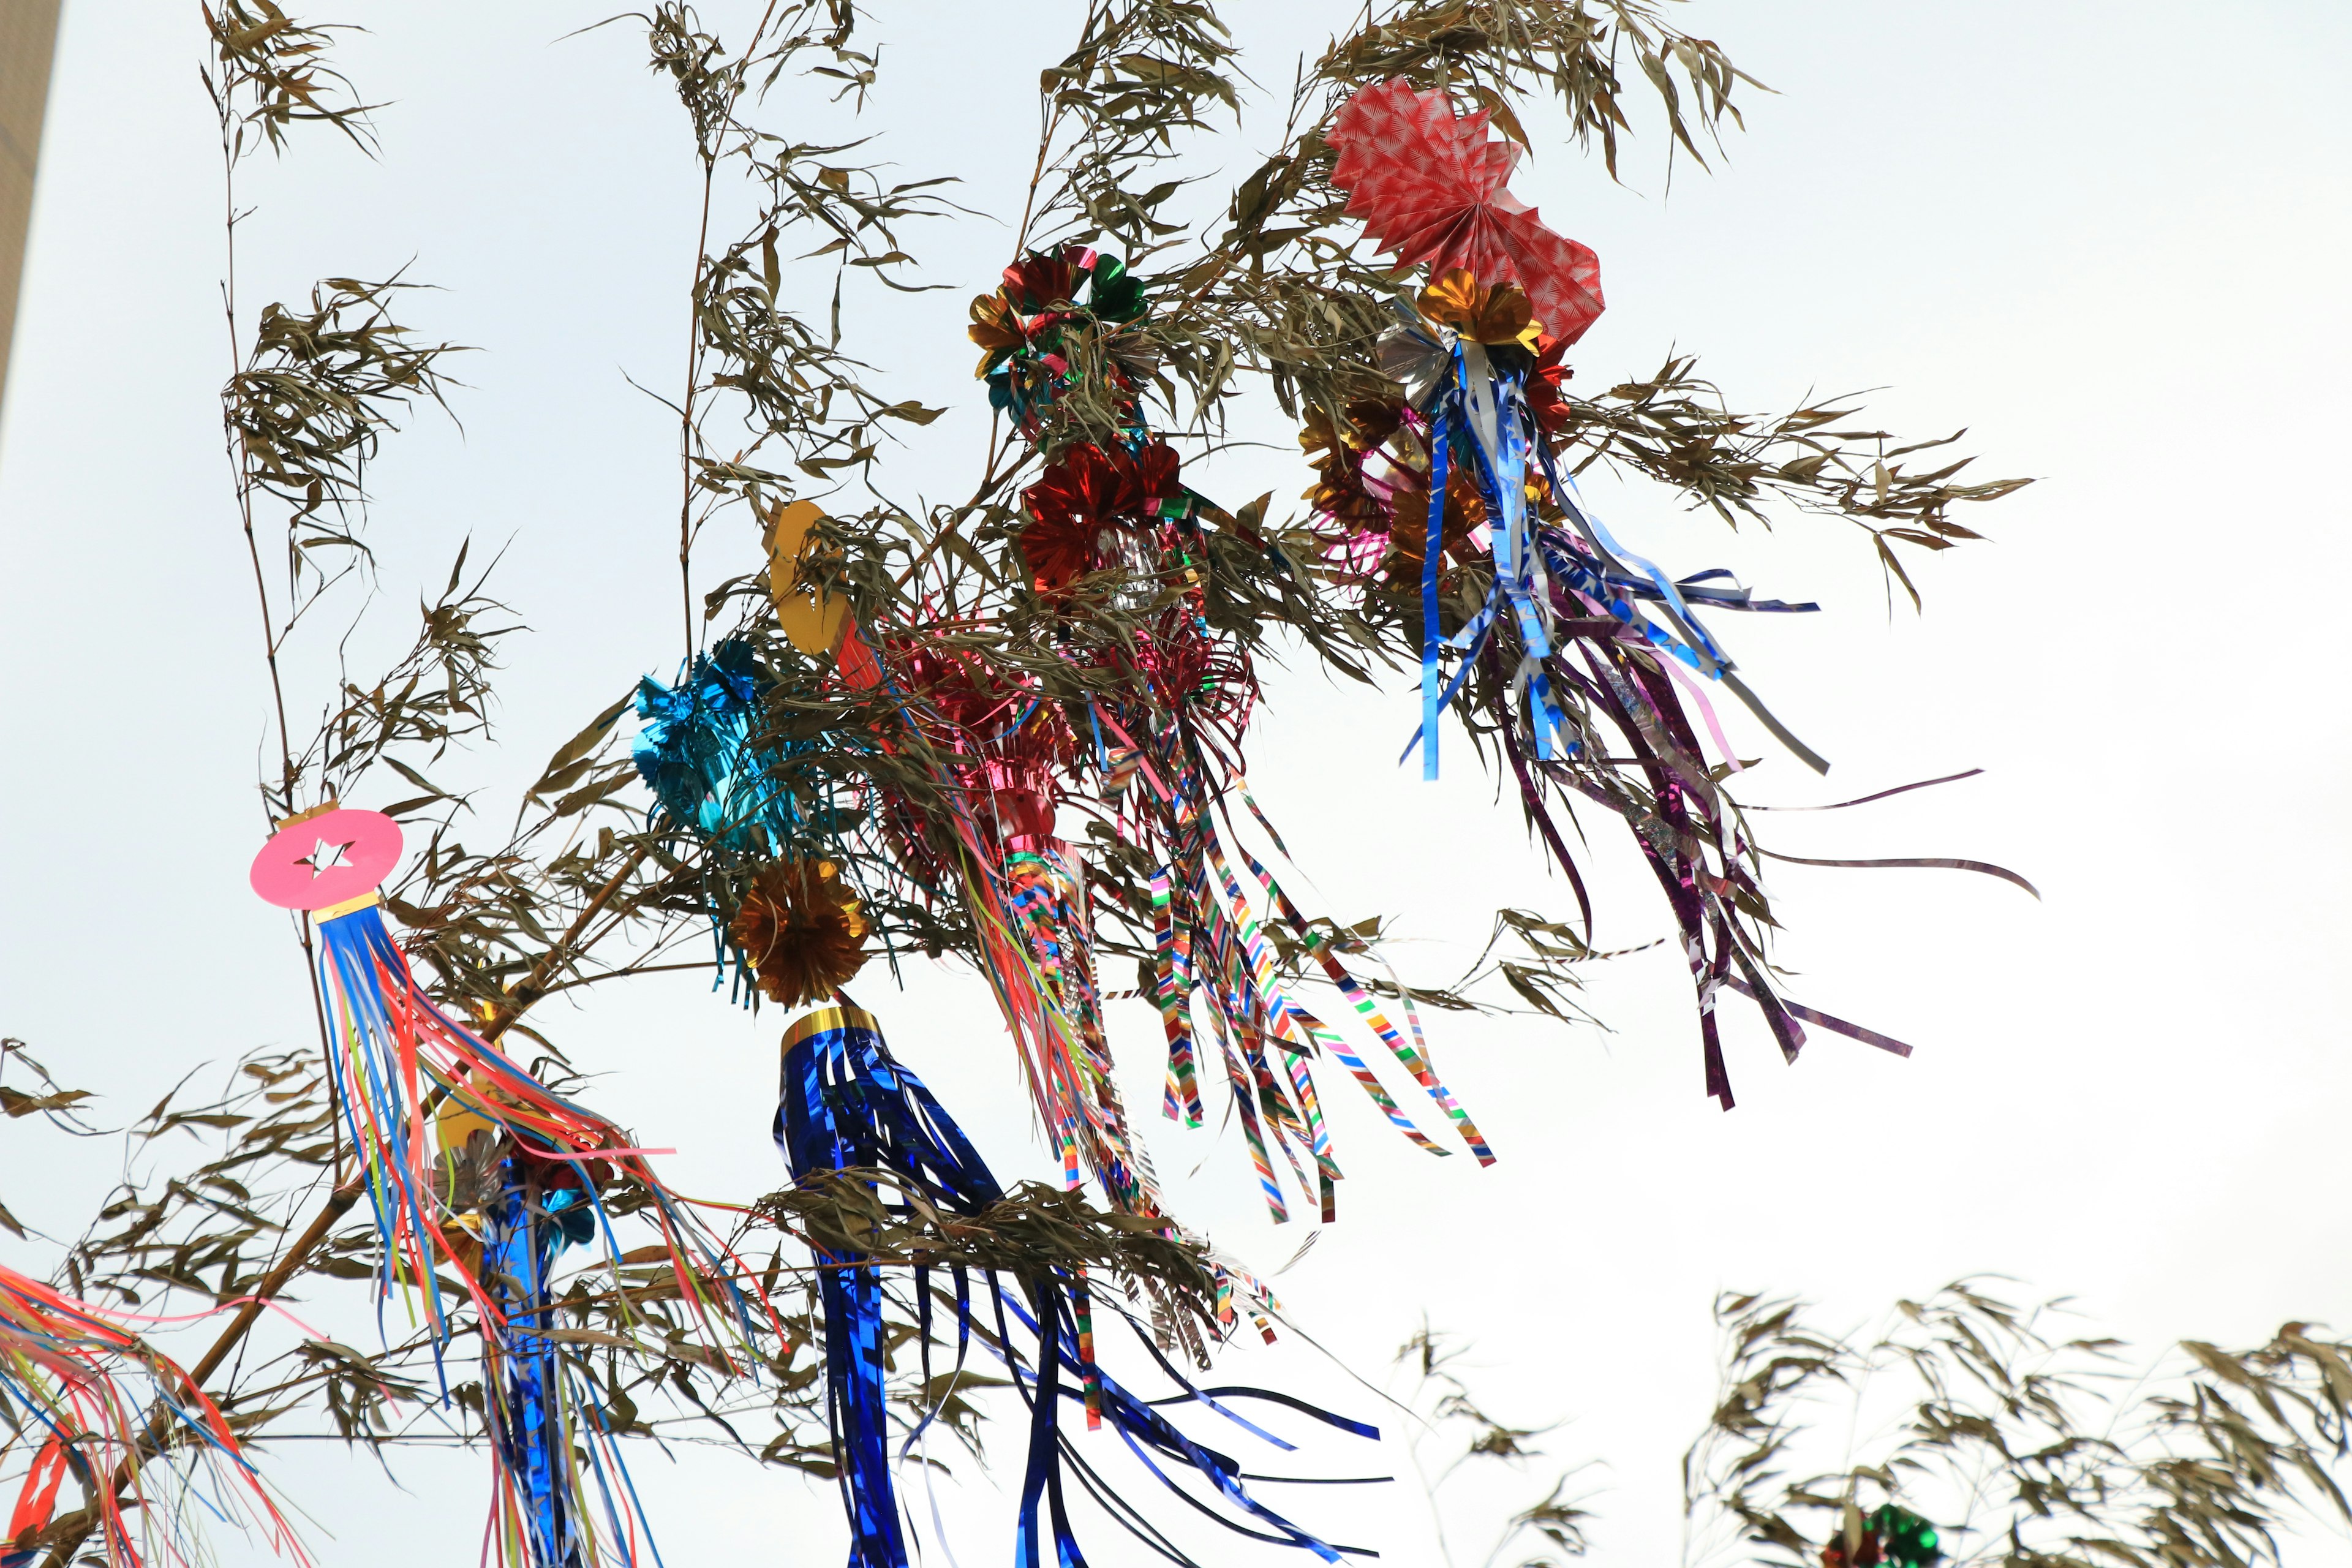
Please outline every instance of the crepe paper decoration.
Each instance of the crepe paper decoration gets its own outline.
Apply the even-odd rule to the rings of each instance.
[[[1272,1216],[1279,1224],[1289,1217],[1275,1154],[1327,1220],[1336,1215],[1335,1184],[1342,1177],[1308,1063],[1326,1052],[1339,1058],[1395,1127],[1430,1152],[1440,1151],[1402,1112],[1342,1034],[1323,1025],[1277,977],[1275,952],[1252,904],[1262,899],[1270,920],[1275,907],[1312,952],[1319,940],[1255,857],[1240,853],[1262,886],[1246,894],[1226,859],[1212,822],[1237,795],[1277,848],[1281,841],[1250,796],[1239,766],[1240,740],[1255,704],[1257,686],[1245,653],[1214,636],[1204,618],[1201,580],[1207,575],[1199,519],[1212,510],[1196,499],[1194,506],[1167,529],[1165,559],[1172,574],[1193,584],[1183,604],[1123,650],[1103,656],[1113,663],[1110,694],[1097,701],[1094,722],[1119,742],[1119,763],[1104,759],[1105,794],[1121,799],[1120,835],[1160,862],[1151,882],[1157,967],[1152,988],[1170,1050],[1162,1108],[1173,1119],[1202,1124],[1201,1080],[1220,1068]],[[1494,1155],[1415,1045],[1407,1043],[1335,955],[1323,951],[1318,961],[1367,1027],[1395,1053],[1455,1125],[1482,1165]],[[1213,1064],[1193,1028],[1196,1002],[1207,1007],[1216,1050]]]
[[[766,521],[766,544],[769,554],[769,586],[782,628],[797,650],[813,657],[835,653],[849,623],[849,602],[803,581],[814,527],[825,517],[816,503],[803,499],[772,511]]]
[[[896,1073],[870,1016],[845,1005],[807,1014],[784,1036],[775,1140],[797,1183],[821,1172],[850,1168],[885,1168],[947,1192],[968,1187],[981,1162],[920,1085]],[[850,1523],[852,1568],[903,1568],[908,1560],[892,1479],[880,1273],[853,1254],[819,1253],[815,1258],[826,1353],[827,1407],[839,1482]]]
[[[1243,800],[1277,850],[1281,841],[1251,798],[1238,765],[1239,737],[1254,705],[1256,686],[1244,654],[1213,637],[1192,601],[1097,658],[1107,668],[1088,723],[1108,738],[1096,758],[1101,794],[1118,803],[1118,838],[1150,857],[1155,969],[1148,993],[1159,1009],[1170,1055],[1162,1105],[1171,1118],[1202,1125],[1204,1086],[1223,1081],[1274,1218],[1289,1218],[1281,1176],[1285,1168],[1328,1219],[1335,1213],[1334,1185],[1342,1176],[1309,1063],[1318,1054],[1337,1057],[1396,1127],[1431,1151],[1439,1147],[1412,1124],[1342,1033],[1324,1026],[1279,976],[1276,951],[1260,921],[1280,917],[1311,952],[1319,940],[1254,855],[1228,853],[1213,824],[1234,797]],[[1493,1156],[1417,1047],[1392,1026],[1335,953],[1318,961],[1357,1013],[1357,1026],[1370,1029],[1432,1092],[1483,1163]],[[1199,573],[1198,523],[1188,518],[1169,529],[1171,574]],[[1247,891],[1233,868],[1245,862],[1261,885]],[[1196,1005],[1207,1012],[1206,1032],[1195,1026]]]
[[[1129,1128],[1093,981],[1092,933],[1080,861],[1074,848],[1055,837],[1048,798],[1034,789],[992,787],[972,795],[956,818],[962,848],[956,868],[967,908],[979,929],[983,970],[1019,1047],[1039,1113],[1058,1148],[1066,1185],[1076,1187],[1091,1173],[1112,1205],[1129,1214],[1158,1215],[1159,1192]],[[1027,773],[999,763],[982,773]]]
[[[730,938],[752,965],[761,989],[771,1001],[791,1008],[825,998],[856,975],[865,963],[867,925],[857,899],[840,881],[838,865],[826,859],[772,863],[758,871],[730,926]]]
[[[1931,1568],[1944,1557],[1937,1531],[1927,1521],[1889,1502],[1863,1519],[1858,1535],[1851,1537],[1843,1532],[1823,1547],[1821,1556],[1823,1568]]]
[[[735,1283],[751,1273],[654,1180],[640,1151],[614,1145],[583,1153],[583,1129],[568,1129],[572,1149],[545,1135],[548,1105],[566,1106],[526,1079],[520,1085],[492,1064],[453,1081],[435,1120],[438,1152],[428,1178],[436,1242],[474,1298],[483,1345],[482,1382],[493,1468],[490,1529],[502,1563],[538,1568],[586,1568],[597,1563],[635,1565],[652,1537],[611,1426],[589,1385],[564,1365],[552,1268],[561,1251],[607,1237],[607,1256],[618,1261],[599,1195],[618,1172],[634,1176],[649,1191],[671,1276],[699,1320],[703,1352],[731,1372],[757,1363],[750,1351],[752,1302]],[[607,1126],[609,1145],[626,1141]]]
[[[598,1196],[614,1173],[608,1163],[552,1160],[537,1154],[477,1110],[446,1101],[437,1119],[434,1191],[457,1261],[484,1284],[482,1384],[493,1471],[489,1528],[501,1563],[534,1568],[590,1568],[594,1563],[635,1564],[640,1542],[651,1550],[651,1535],[609,1422],[595,1398],[593,1382],[575,1377],[563,1363],[553,1268],[563,1249],[594,1243],[600,1226]]]
[[[1030,1433],[1013,1552],[1017,1568],[1084,1567],[1065,1503],[1066,1470],[1139,1540],[1185,1562],[1078,1449],[1062,1420],[1066,1400],[1087,1410],[1089,1428],[1107,1426],[1168,1489],[1239,1534],[1307,1550],[1333,1563],[1340,1552],[1252,1498],[1236,1462],[1193,1441],[1160,1412],[1166,1405],[1200,1405],[1266,1438],[1222,1402],[1245,1397],[1276,1400],[1339,1429],[1377,1441],[1377,1430],[1281,1395],[1251,1389],[1196,1390],[1153,1352],[1180,1393],[1146,1405],[1099,1367],[1092,1352],[1096,1303],[1077,1270],[1045,1265],[1018,1276],[1010,1293],[995,1270],[982,1271],[989,1316],[982,1318],[966,1265],[951,1264],[959,1374],[975,1333],[1000,1359],[1030,1408]],[[837,1171],[888,1173],[902,1200],[918,1199],[952,1216],[973,1218],[1006,1195],[964,1133],[916,1076],[892,1057],[872,1016],[846,1005],[822,1008],[799,1020],[784,1037],[776,1141],[800,1184]],[[850,1568],[904,1568],[909,1559],[893,1478],[887,1410],[881,1268],[858,1252],[817,1250],[816,1263],[826,1327],[828,1407],[851,1542]],[[922,1375],[932,1384],[929,1270],[917,1268],[914,1288],[920,1303]],[[1176,1477],[1186,1472],[1210,1484],[1222,1511],[1181,1489]],[[899,1445],[900,1458],[916,1450],[932,1418],[929,1415]]]
[[[175,1361],[151,1346],[121,1320],[0,1264],[0,1416],[34,1452],[0,1541],[0,1562],[15,1568],[49,1554],[38,1538],[53,1521],[63,1485],[69,1478],[96,1510],[104,1559],[113,1568],[134,1568],[150,1560],[194,1561],[198,1544],[176,1536],[191,1512],[152,1494],[159,1476],[167,1473],[194,1487],[195,1471],[210,1472],[201,1491],[207,1510],[219,1517],[247,1517],[265,1529],[273,1552],[308,1564],[309,1556],[260,1481],[222,1411]],[[173,1440],[158,1458],[153,1440],[167,1434]]]
[[[1427,264],[1433,278],[1461,268],[1489,286],[1510,281],[1524,289],[1544,331],[1568,344],[1579,340],[1605,308],[1593,251],[1552,231],[1506,187],[1522,151],[1513,142],[1490,140],[1488,116],[1483,110],[1458,116],[1444,91],[1417,92],[1402,78],[1362,88],[1339,110],[1324,137],[1338,155],[1330,175],[1332,185],[1349,195],[1347,212],[1365,222],[1367,236],[1405,267]]]
[[[1338,524],[1342,535],[1388,534],[1391,513],[1384,497],[1372,494],[1366,470],[1369,461],[1402,426],[1402,411],[1382,399],[1361,397],[1349,400],[1343,416],[1338,419],[1321,406],[1309,406],[1298,441],[1318,474],[1317,483],[1302,493],[1316,513]],[[1373,539],[1374,550],[1385,549],[1385,539]],[[1383,468],[1394,466],[1381,458]]]
[[[344,1127],[360,1161],[382,1246],[379,1283],[386,1294],[404,1282],[423,1295],[437,1355],[453,1331],[444,1307],[439,1261],[455,1261],[458,1283],[488,1322],[499,1317],[497,1303],[443,1222],[450,1211],[438,1197],[426,1115],[452,1101],[509,1138],[532,1159],[612,1166],[643,1183],[654,1200],[646,1208],[713,1352],[727,1360],[719,1341],[749,1339],[751,1302],[732,1281],[742,1272],[658,1182],[642,1151],[614,1124],[552,1091],[436,1004],[418,983],[383,919],[379,894],[370,892],[315,910],[320,984],[329,1009],[331,1075]],[[332,807],[287,819],[257,858],[253,880],[287,899],[313,897],[284,882],[291,849],[317,841],[307,861],[320,882],[348,890],[347,867],[383,878],[382,847],[388,840],[397,857],[398,826],[379,814]]]

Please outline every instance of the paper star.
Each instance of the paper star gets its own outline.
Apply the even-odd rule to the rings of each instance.
[[[333,844],[320,837],[310,855],[300,859],[296,863],[310,866],[314,879],[331,869],[348,868],[351,864],[345,854],[352,841]]]

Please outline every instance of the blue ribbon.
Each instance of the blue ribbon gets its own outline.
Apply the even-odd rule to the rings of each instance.
[[[1545,561],[1527,522],[1525,480],[1530,446],[1538,449],[1517,371],[1495,371],[1481,347],[1456,342],[1452,347],[1451,374],[1432,406],[1431,512],[1423,574],[1423,722],[1402,754],[1423,747],[1424,780],[1438,777],[1437,729],[1438,718],[1457,694],[1497,619],[1507,611],[1523,645],[1514,684],[1527,689],[1526,715],[1538,760],[1549,761],[1576,743],[1564,738],[1567,720],[1553,693],[1544,662],[1552,652],[1541,577]],[[1448,448],[1465,430],[1470,435],[1475,472],[1486,508],[1495,577],[1486,602],[1454,637],[1440,643],[1437,559],[1444,502]],[[1440,689],[1440,647],[1452,647],[1464,654],[1459,669]],[[1475,355],[1482,373],[1474,384],[1470,363]]]
[[[1422,577],[1423,613],[1422,672],[1423,714],[1421,734],[1425,740],[1423,779],[1432,782],[1439,777],[1437,722],[1445,700],[1440,696],[1439,676],[1440,621],[1438,595],[1439,562],[1449,479],[1450,411],[1454,405],[1451,395],[1441,400],[1433,413],[1431,441],[1430,501]]]

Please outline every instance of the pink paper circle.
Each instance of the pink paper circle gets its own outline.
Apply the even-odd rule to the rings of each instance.
[[[253,861],[249,879],[254,891],[269,903],[288,909],[316,910],[348,901],[374,890],[396,868],[404,841],[398,824],[379,812],[338,808],[287,826],[271,837]]]

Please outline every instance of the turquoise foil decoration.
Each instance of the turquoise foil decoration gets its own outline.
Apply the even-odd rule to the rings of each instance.
[[[772,777],[776,749],[761,743],[762,701],[768,684],[758,669],[750,643],[730,637],[692,660],[672,688],[648,676],[640,681],[635,702],[643,725],[633,752],[637,772],[656,795],[658,821],[715,847],[740,853],[774,853],[796,836],[803,826],[789,792]]]

